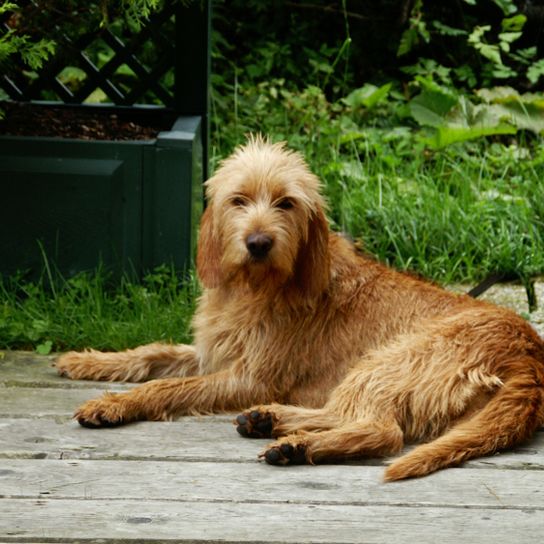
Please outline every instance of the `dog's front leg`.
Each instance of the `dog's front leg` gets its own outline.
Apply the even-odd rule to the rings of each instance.
[[[86,402],[77,411],[74,416],[81,425],[92,428],[114,426],[139,420],[170,420],[182,415],[226,412],[241,409],[249,405],[266,402],[269,396],[264,388],[236,374],[230,369],[212,374],[185,378],[172,378],[155,380],[123,393],[106,393],[103,397]]]
[[[94,350],[88,350],[81,352],[69,352],[62,355],[56,360],[55,367],[60,375],[72,379],[140,382],[157,378],[190,376],[198,373],[199,365],[195,347],[188,345],[174,345],[154,343],[119,352],[101,352]]]

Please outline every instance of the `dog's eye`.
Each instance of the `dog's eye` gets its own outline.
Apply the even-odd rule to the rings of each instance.
[[[236,207],[241,207],[246,205],[246,201],[244,198],[240,197],[235,197],[231,199],[231,204]]]
[[[281,209],[283,210],[287,210],[292,209],[294,205],[291,199],[287,198],[282,198],[276,205],[276,207]]]

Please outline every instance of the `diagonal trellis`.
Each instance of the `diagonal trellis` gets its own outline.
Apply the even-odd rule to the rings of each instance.
[[[0,86],[12,100],[22,101],[39,100],[59,100],[66,103],[82,103],[89,100],[96,91],[103,93],[101,100],[124,106],[139,104],[159,104],[176,109],[195,110],[184,103],[184,92],[176,90],[174,82],[180,84],[179,74],[175,75],[177,52],[186,48],[189,37],[183,35],[184,26],[189,36],[195,24],[190,18],[200,17],[199,6],[193,6],[191,11],[176,2],[166,2],[162,10],[154,14],[137,32],[126,30],[112,30],[115,25],[82,35],[75,40],[65,36],[57,41],[57,51],[38,72],[30,74],[21,63],[14,62],[0,78]],[[66,68],[78,69],[79,78],[75,81],[67,81],[61,75]],[[10,30],[6,21],[0,25],[0,35]],[[101,61],[99,51],[106,49],[110,58]],[[191,44],[196,48],[202,48],[202,44]],[[191,55],[191,51],[185,50],[183,55]],[[195,78],[187,77],[188,85]]]

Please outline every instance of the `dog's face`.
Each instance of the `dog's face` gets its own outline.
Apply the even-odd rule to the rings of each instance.
[[[200,276],[205,286],[216,287],[222,283],[243,282],[254,288],[272,284],[276,286],[292,281],[300,283],[301,288],[310,287],[316,277],[328,273],[328,228],[323,212],[323,201],[319,191],[319,182],[298,154],[288,150],[281,144],[271,144],[257,137],[239,148],[225,161],[207,184],[208,207],[202,219],[197,263]]]

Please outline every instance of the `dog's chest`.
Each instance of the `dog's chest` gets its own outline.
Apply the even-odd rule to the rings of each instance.
[[[274,308],[256,308],[250,304],[244,304],[238,301],[221,305],[212,300],[203,300],[194,319],[195,335],[195,344],[201,360],[201,371],[206,372],[214,372],[235,363],[243,364],[254,368],[259,365],[266,366],[280,362],[284,365],[292,361],[302,361],[309,360],[317,339],[319,325],[312,314],[274,311]]]

